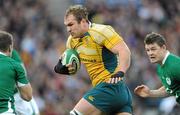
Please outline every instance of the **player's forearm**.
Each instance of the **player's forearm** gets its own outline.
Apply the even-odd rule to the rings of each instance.
[[[127,47],[124,51],[120,51],[119,53],[119,57],[120,65],[119,63],[120,71],[123,71],[125,73],[128,69],[130,65],[130,60],[131,62],[130,56],[131,54],[129,49]]]
[[[168,95],[166,92],[165,88],[163,87],[160,88],[156,90],[150,90],[150,94],[149,97],[164,97]]]
[[[55,66],[54,69],[54,71],[57,73],[62,74],[69,75],[69,73],[68,66],[67,68],[64,64],[63,66],[60,58],[58,62]]]
[[[18,87],[20,94],[22,98],[23,99],[27,101],[30,101],[32,98],[32,88],[30,84],[28,83],[29,84],[19,87]]]

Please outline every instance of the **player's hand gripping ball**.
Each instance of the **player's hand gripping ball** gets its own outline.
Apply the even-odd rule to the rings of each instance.
[[[68,67],[69,71],[69,75],[70,73],[71,75],[77,73],[77,72],[80,68],[81,64],[79,56],[77,51],[73,49],[66,49],[63,54],[61,59],[62,65],[70,65],[70,67]]]

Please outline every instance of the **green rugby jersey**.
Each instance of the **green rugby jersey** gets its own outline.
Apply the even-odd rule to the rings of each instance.
[[[11,59],[12,58],[16,61],[20,63],[22,63],[22,60],[19,54],[16,50],[13,50],[12,53]]]
[[[167,57],[163,65],[158,65],[157,72],[158,75],[162,82],[163,86],[165,86],[167,93],[169,93],[171,95],[175,96],[178,103],[180,104],[180,58],[177,56],[169,53],[168,52]]]
[[[14,93],[16,85],[17,84],[21,86],[21,85],[28,84],[28,81],[26,77],[26,73],[22,65],[18,62],[17,62],[13,59],[12,58],[5,55],[1,52],[0,53],[0,113],[2,113],[7,111],[14,112]]]

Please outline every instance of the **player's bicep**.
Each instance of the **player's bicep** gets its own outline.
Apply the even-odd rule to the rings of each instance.
[[[113,46],[110,50],[111,51],[116,54],[120,54],[118,53],[122,54],[125,54],[131,51],[129,49],[128,47],[124,41],[122,41]]]
[[[27,80],[27,76],[25,66],[24,68],[23,64],[16,63],[15,67],[16,73],[16,75],[17,79],[16,77],[17,82],[24,84],[28,84],[30,82]]]
[[[105,47],[109,49],[111,49],[116,46],[117,46],[122,43],[124,43],[122,38],[118,35],[115,35],[108,38],[105,38],[103,42],[102,42]]]

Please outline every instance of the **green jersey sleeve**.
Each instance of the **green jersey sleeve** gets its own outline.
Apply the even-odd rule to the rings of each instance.
[[[13,50],[12,53],[12,59],[13,59],[18,62],[21,63],[22,63],[22,60],[19,54],[16,50]]]
[[[17,63],[19,62],[14,62],[13,65],[16,72],[16,80],[18,84],[18,86],[22,86],[26,84],[28,84],[27,76],[26,75],[26,71],[22,65],[23,64]]]
[[[19,85],[17,86],[21,85],[20,86],[24,84],[27,84],[28,82],[28,80],[26,78],[27,75],[26,70],[23,63],[21,58],[19,54],[16,50],[13,50],[12,55],[12,57],[11,58],[15,60],[17,63],[14,62],[13,64],[15,69],[17,73],[17,81]]]
[[[173,76],[175,80],[180,82],[180,57],[173,55],[174,59],[173,61],[174,61],[173,65],[171,65],[172,67],[171,72],[172,70],[172,76]]]

